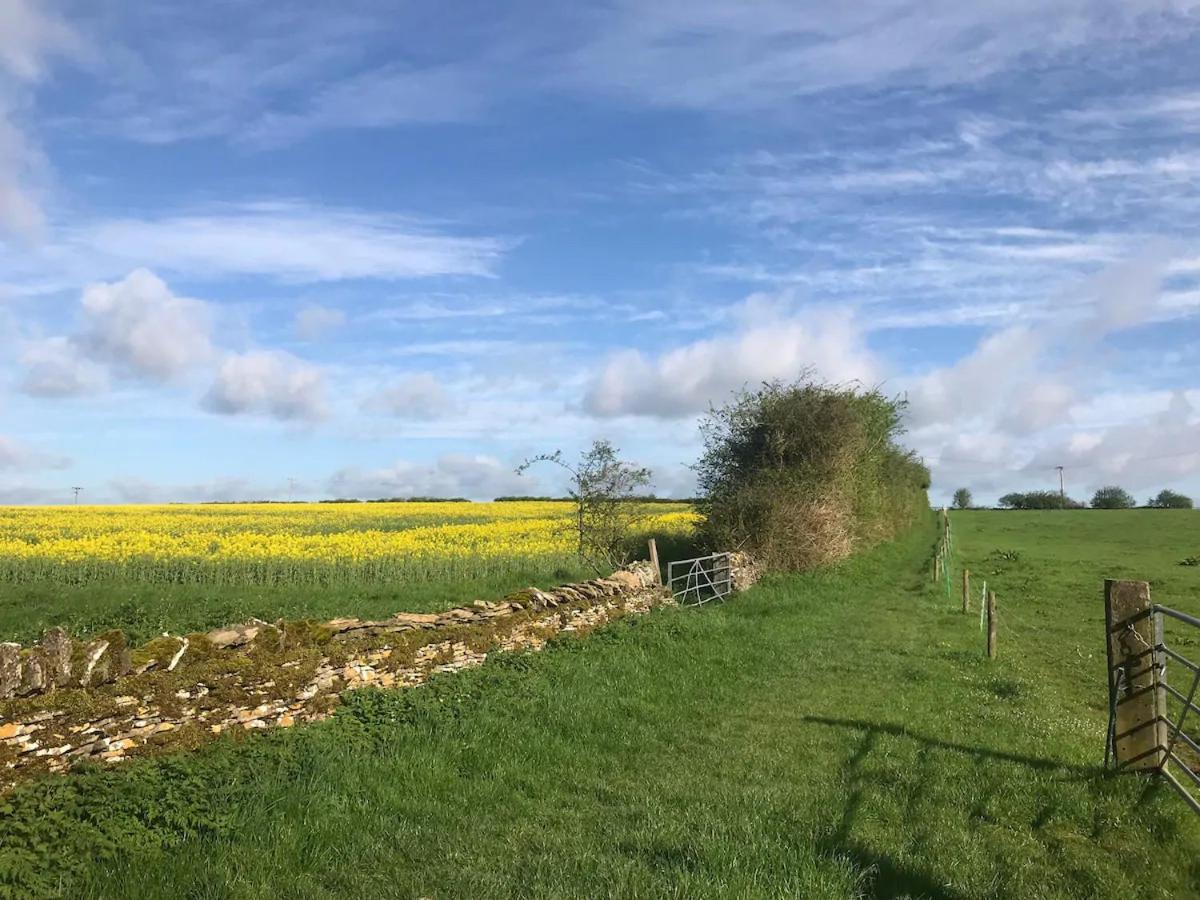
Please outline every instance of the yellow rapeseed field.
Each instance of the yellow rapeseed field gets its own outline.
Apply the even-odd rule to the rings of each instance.
[[[46,579],[82,583],[110,578],[155,583],[234,583],[277,584],[494,574],[536,561],[572,557],[569,503],[531,501],[494,503],[447,502],[312,504],[232,504],[133,506],[0,507],[0,581],[19,583]],[[643,506],[637,529],[656,534],[689,533],[698,517],[685,504]]]

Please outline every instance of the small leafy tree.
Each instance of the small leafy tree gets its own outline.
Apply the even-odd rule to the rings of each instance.
[[[958,489],[954,492],[952,504],[955,509],[965,510],[971,508],[973,500],[971,491],[967,488],[963,487]]]
[[[1118,486],[1109,485],[1101,488],[1094,493],[1091,503],[1092,507],[1098,509],[1127,509],[1132,508],[1136,505],[1133,497],[1126,491]]]
[[[1164,509],[1191,509],[1195,507],[1191,497],[1164,488],[1156,497],[1147,502],[1148,507]]]
[[[560,450],[527,459],[516,471],[522,474],[535,464],[551,463],[565,470],[571,477],[570,498],[576,507],[572,526],[580,559],[599,572],[618,567],[626,562],[628,541],[637,513],[636,499],[638,492],[650,484],[651,473],[648,468],[640,467],[620,459],[618,450],[608,440],[596,440],[587,450],[583,451],[577,464],[568,463]]]

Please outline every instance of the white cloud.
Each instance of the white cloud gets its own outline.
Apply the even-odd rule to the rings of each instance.
[[[53,56],[75,52],[78,46],[75,36],[65,22],[54,13],[49,4],[24,0],[0,0],[0,230],[29,241],[39,238],[45,230],[45,219],[36,188],[32,185],[43,166],[40,153],[16,122],[18,110],[28,105],[28,85],[40,81],[46,74],[47,61]]]
[[[262,275],[295,282],[315,282],[362,278],[405,279],[447,275],[489,276],[506,249],[504,241],[489,237],[463,237],[444,234],[428,224],[402,217],[310,206],[296,203],[258,203],[154,219],[120,219],[104,221],[75,230],[68,236],[67,245],[97,258],[96,263],[136,262],[150,266],[206,276]]]
[[[312,132],[334,128],[376,128],[415,123],[427,124],[465,121],[476,117],[487,93],[486,80],[481,69],[473,64],[449,64],[423,68],[414,68],[393,63],[334,82],[318,92],[301,113],[269,113],[245,131],[242,139],[255,143],[273,144],[298,139]]]
[[[147,269],[137,269],[118,282],[90,284],[83,292],[82,301],[85,324],[78,341],[94,357],[132,374],[160,381],[169,380],[210,359],[213,351],[210,339],[211,326],[208,308],[203,302],[174,295],[164,281]]]
[[[293,325],[293,329],[299,338],[306,341],[313,341],[321,338],[344,325],[346,321],[346,315],[342,310],[322,306],[318,304],[310,304],[297,311]]]
[[[283,351],[260,350],[227,357],[219,367],[213,384],[203,401],[203,406],[213,412],[230,415],[250,414],[263,415],[285,421],[319,421],[328,415],[325,380],[321,370]]]
[[[1025,327],[1013,327],[985,337],[971,353],[954,364],[934,371],[920,378],[909,392],[910,409],[909,420],[913,427],[919,428],[930,424],[950,422],[981,416],[992,416],[1030,381],[1043,351],[1043,340],[1040,334]],[[1009,409],[1005,414],[1012,418],[1016,413]]]
[[[742,387],[754,388],[765,381],[794,379],[810,371],[823,381],[872,383],[879,377],[879,368],[855,320],[845,311],[821,310],[790,313],[764,298],[751,298],[738,312],[739,327],[731,335],[700,340],[651,358],[634,349],[612,356],[584,398],[587,411],[599,416],[640,415],[666,418],[683,417],[703,412],[712,403],[721,404]]]
[[[400,418],[422,420],[433,420],[447,415],[453,411],[453,403],[437,377],[426,372],[406,376],[386,386],[368,398],[364,405],[366,409],[383,413]]]
[[[648,5],[637,0],[621,0],[593,38],[586,40],[564,68],[564,79],[596,90],[625,93],[655,104],[707,109],[774,108],[790,97],[834,88],[878,84],[939,85],[977,81],[1010,66],[1088,46],[1158,42],[1188,31],[1189,4],[1180,0],[1153,0],[1091,5],[1070,0],[984,0],[970,4],[941,0],[912,4],[901,1],[822,5],[819,10],[787,0],[731,3],[714,0],[672,0]]]
[[[1074,483],[1089,493],[1106,484],[1117,483],[1132,491],[1152,491],[1177,485],[1182,481],[1200,474],[1200,412],[1184,391],[1172,392],[1165,409],[1147,415],[1138,414],[1119,424],[1093,431],[1074,432],[1048,443],[1034,454],[1026,469],[1035,471],[1063,465]]]
[[[67,337],[55,337],[30,343],[24,350],[20,360],[25,372],[20,384],[20,391],[33,397],[54,398],[78,396],[101,392],[106,389],[108,380],[106,371],[85,356],[83,348]]]
[[[78,48],[77,38],[65,21],[58,17],[51,8],[54,4],[46,0],[3,0],[0,4],[0,71],[6,71],[16,78],[25,81],[38,81],[44,76],[47,58],[53,54],[72,52]]]
[[[71,462],[68,458],[40,451],[26,446],[10,438],[0,435],[0,470],[24,470],[48,468],[60,469],[70,466]]]
[[[464,497],[483,500],[500,496],[536,493],[538,482],[530,476],[516,474],[513,468],[490,456],[458,454],[448,454],[440,457],[432,465],[400,461],[386,468],[365,470],[357,467],[348,467],[334,474],[329,480],[328,491],[332,496],[352,498],[409,497],[415,496]]]
[[[235,502],[259,499],[275,499],[286,495],[288,489],[284,485],[265,486],[240,478],[220,478],[206,482],[178,485],[166,485],[135,477],[113,479],[108,486],[113,498],[120,503],[160,503],[183,502],[199,503],[220,502]]]

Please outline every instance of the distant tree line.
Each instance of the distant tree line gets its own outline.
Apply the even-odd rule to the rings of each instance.
[[[1003,508],[1023,510],[1066,509],[1083,509],[1089,505],[1052,490],[1036,490],[1023,492],[1011,492],[1000,497],[998,503]],[[1092,496],[1090,506],[1095,509],[1131,509],[1137,506],[1135,499],[1127,490],[1115,485],[1100,487]],[[1145,508],[1172,509],[1194,509],[1192,498],[1165,488],[1146,502]],[[972,507],[972,494],[968,488],[959,488],[953,495],[953,507],[957,509],[968,509]]]
[[[343,498],[325,499],[317,502],[332,504],[361,503],[459,503],[470,502],[468,498],[454,497],[412,496],[408,497],[375,498],[364,499],[354,498]]]

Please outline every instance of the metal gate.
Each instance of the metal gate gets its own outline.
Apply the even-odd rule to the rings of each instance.
[[[731,554],[727,552],[697,558],[668,562],[668,588],[676,601],[684,605],[699,605],[715,599],[723,599],[733,591]]]
[[[1184,656],[1171,646],[1163,637],[1160,646],[1162,654],[1161,685],[1174,702],[1168,701],[1164,710],[1165,726],[1168,732],[1161,772],[1196,811],[1200,813],[1200,744],[1183,728],[1187,722],[1191,732],[1200,736],[1200,709],[1197,705],[1197,690],[1200,685],[1200,664]],[[1152,609],[1159,621],[1158,634],[1163,635],[1162,621],[1163,616],[1188,626],[1178,646],[1194,645],[1200,634],[1200,619],[1173,609],[1155,604]],[[1182,668],[1182,686],[1187,685],[1185,694],[1168,681],[1167,672],[1173,663]],[[1175,776],[1176,771],[1185,778],[1182,784]]]
[[[1200,618],[1157,604],[1152,604],[1132,619],[1110,626],[1110,632],[1134,633],[1137,619],[1150,618],[1149,642],[1140,652],[1135,671],[1130,675],[1124,666],[1110,662],[1109,692],[1110,696],[1109,731],[1106,752],[1106,766],[1112,759],[1118,768],[1148,759],[1151,766],[1169,782],[1196,812],[1200,812],[1200,715],[1200,663],[1183,655],[1175,647],[1195,646],[1200,635]],[[1155,728],[1150,748],[1123,762],[1118,758],[1116,742],[1124,736],[1117,731],[1116,708],[1123,699],[1140,695],[1153,698],[1154,713],[1145,725]],[[1181,676],[1177,686],[1167,678],[1171,669]],[[1165,620],[1171,621],[1172,629],[1164,629]]]

